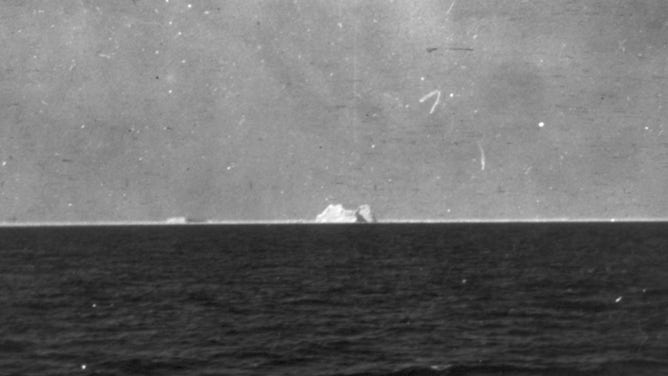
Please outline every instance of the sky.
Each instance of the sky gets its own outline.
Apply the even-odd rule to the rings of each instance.
[[[236,1],[134,0],[5,0],[0,6],[0,222],[147,221],[183,216],[199,220],[311,220],[330,203],[352,208],[368,203],[379,220],[668,218],[668,116],[664,96],[668,87],[668,2],[657,0],[497,0],[427,0],[423,1],[357,0],[240,0]]]

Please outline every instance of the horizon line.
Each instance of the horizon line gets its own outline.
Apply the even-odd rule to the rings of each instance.
[[[503,223],[507,224],[516,223],[594,223],[653,223],[668,222],[668,218],[574,218],[561,217],[557,218],[520,218],[502,219],[474,218],[445,220],[441,219],[389,219],[368,223],[322,223],[311,220],[298,219],[294,220],[220,220],[190,221],[175,223],[166,220],[160,221],[70,221],[16,222],[0,222],[0,227],[40,227],[93,226],[185,226],[218,225],[337,225],[402,224],[482,224]]]

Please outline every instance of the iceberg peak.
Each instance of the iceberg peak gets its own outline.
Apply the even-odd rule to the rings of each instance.
[[[340,204],[329,204],[316,218],[316,223],[371,223],[376,221],[372,213],[370,206],[365,204],[360,206],[355,210],[346,209]]]

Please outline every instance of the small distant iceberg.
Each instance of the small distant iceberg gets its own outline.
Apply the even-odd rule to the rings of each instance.
[[[346,209],[340,204],[329,204],[316,218],[315,223],[372,223],[376,221],[369,205],[362,205],[355,210]]]
[[[187,217],[171,217],[169,218],[167,218],[166,223],[169,224],[185,224],[189,222]]]

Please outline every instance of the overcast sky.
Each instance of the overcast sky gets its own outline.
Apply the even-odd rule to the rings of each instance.
[[[559,0],[303,1],[67,0],[7,0],[0,3],[0,221],[89,221],[160,220],[172,216],[225,220],[271,220],[312,219],[331,202],[351,207],[369,203],[379,219],[437,219],[664,218],[668,216],[668,111],[664,105],[668,80],[668,2],[660,0]]]

